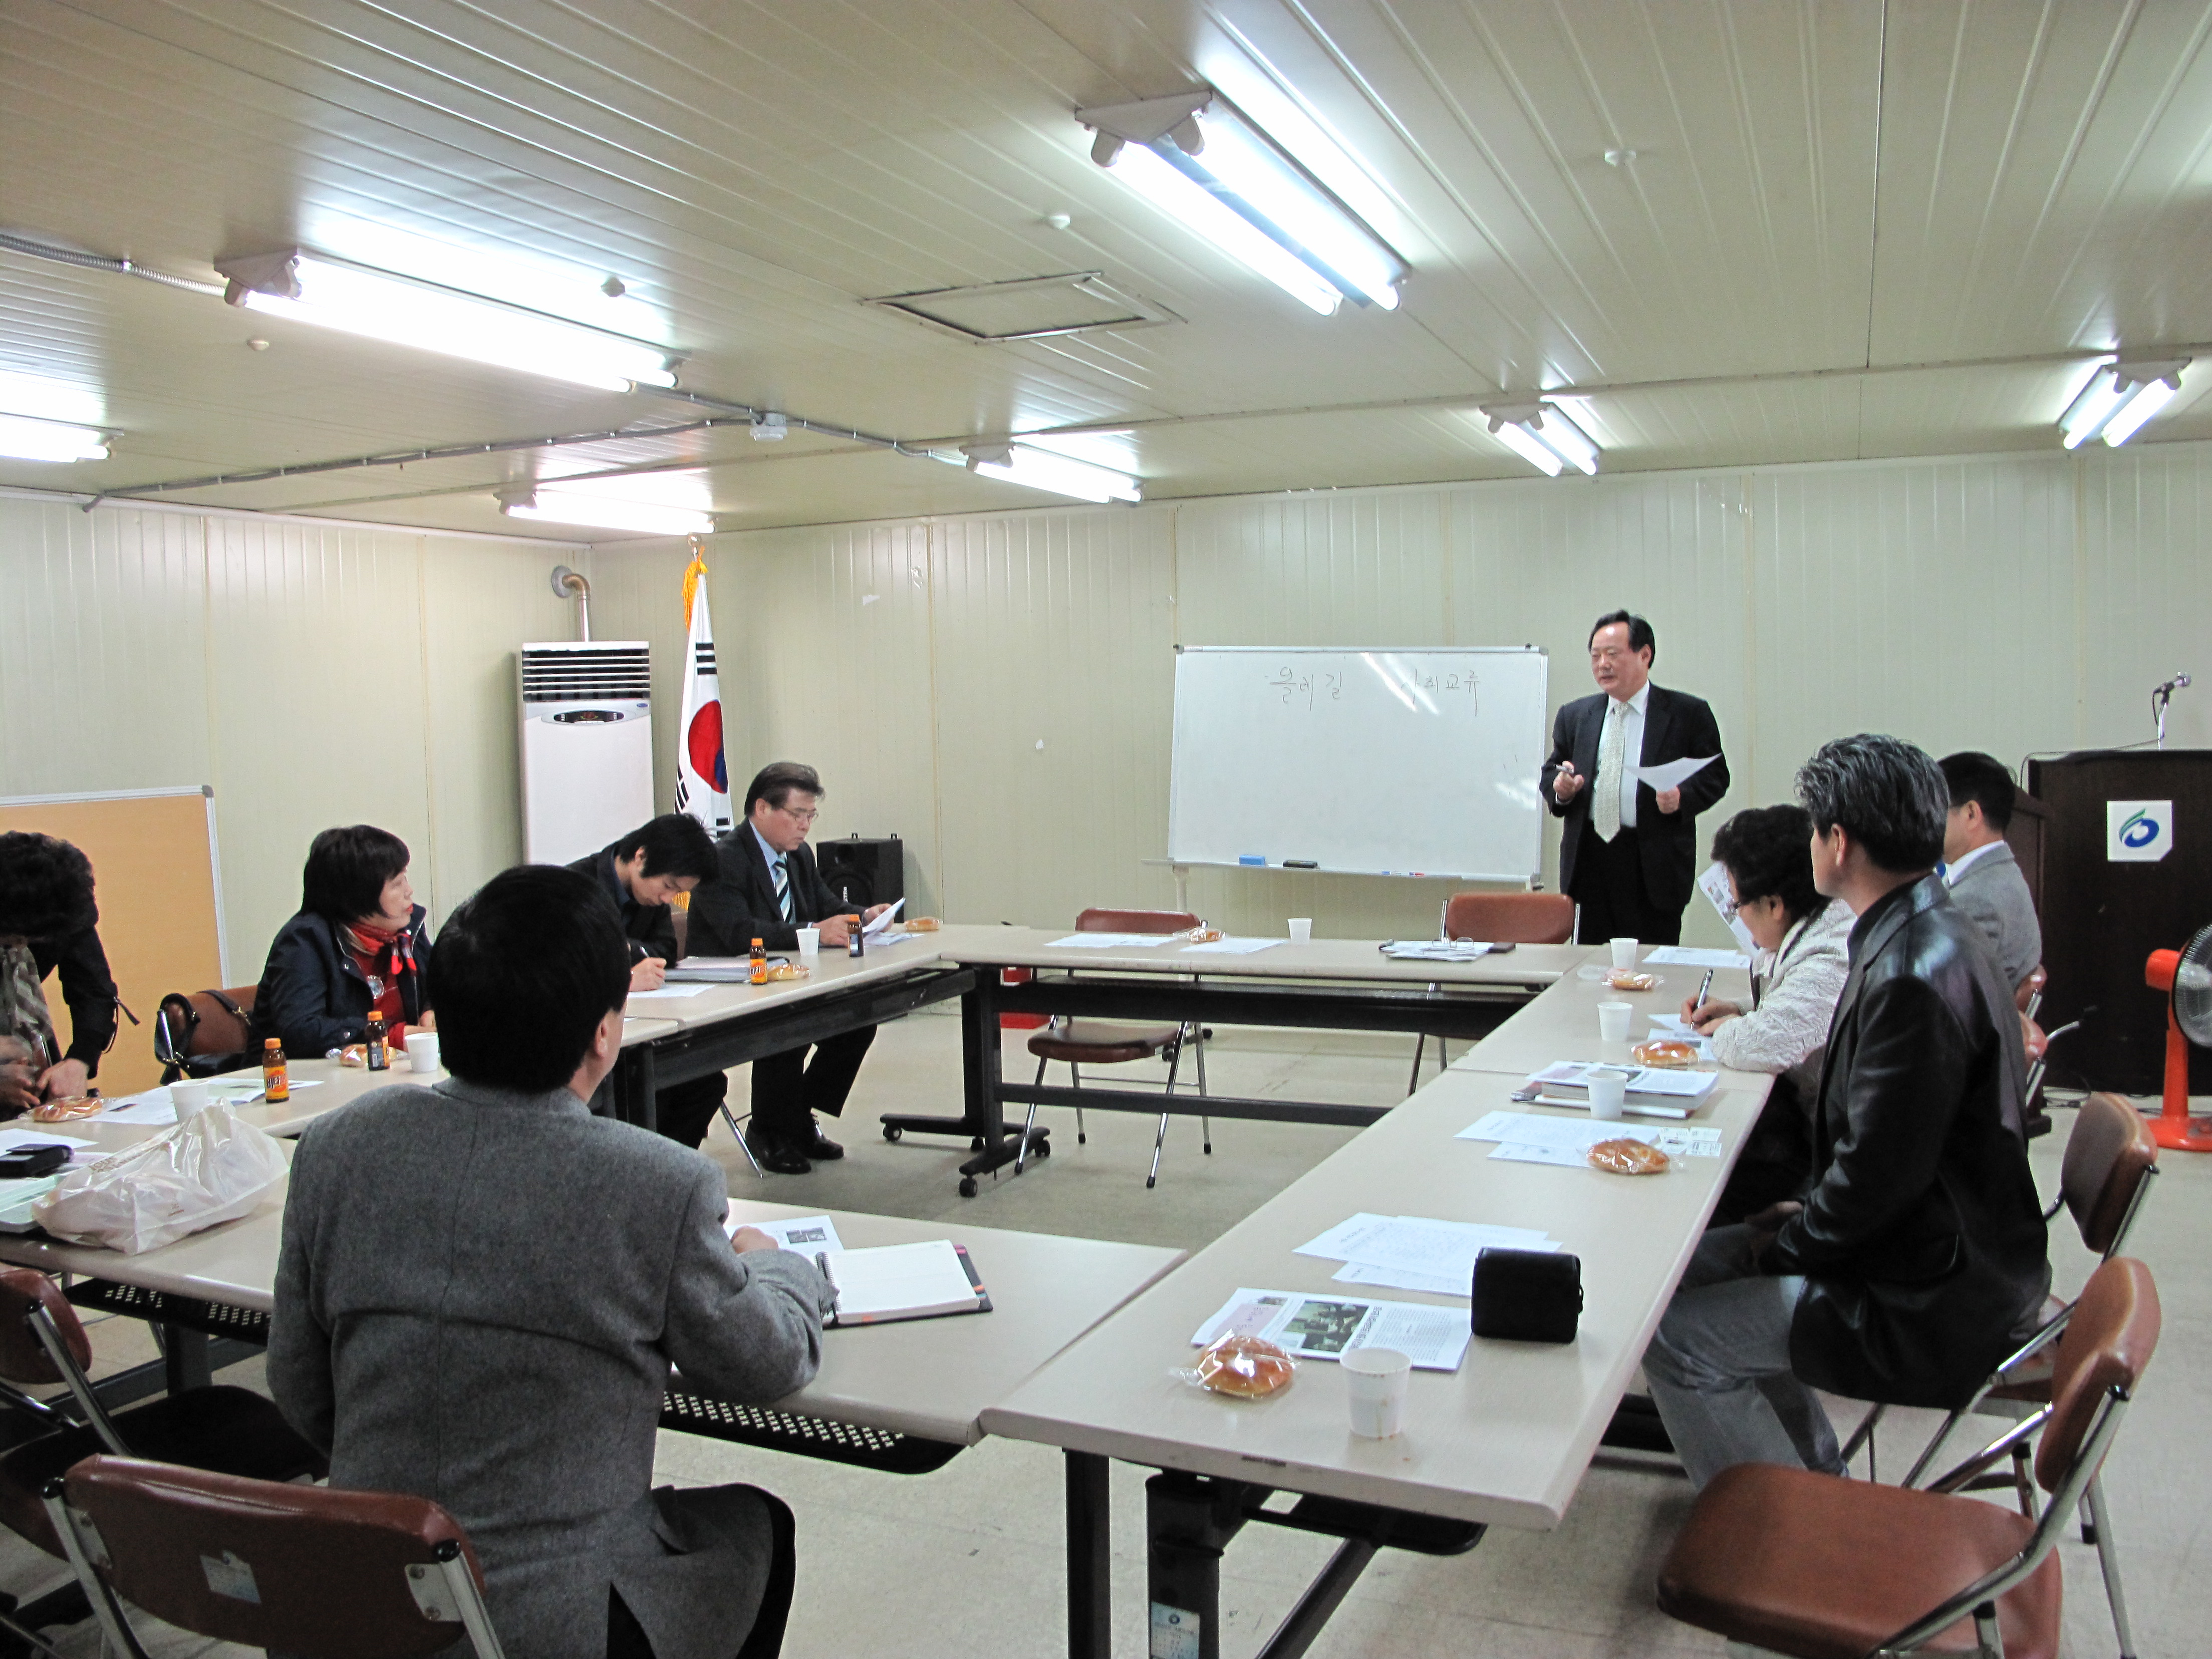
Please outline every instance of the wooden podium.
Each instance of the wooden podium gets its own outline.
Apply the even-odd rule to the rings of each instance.
[[[2212,750],[2084,751],[2029,763],[2025,787],[2045,805],[2039,900],[2048,987],[2039,1021],[2048,1030],[2079,1018],[2082,1027],[2051,1045],[2050,1077],[2062,1085],[2156,1096],[2163,1073],[2166,997],[2145,983],[2145,965],[2151,951],[2179,948],[2212,918]],[[2115,862],[2107,856],[2106,803],[2117,800],[2168,800],[2172,807],[2172,850],[2158,862]],[[2191,1093],[2212,1094],[2212,1051],[2197,1048],[2191,1055]]]

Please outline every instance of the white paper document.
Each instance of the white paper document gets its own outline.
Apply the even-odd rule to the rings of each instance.
[[[1750,965],[1749,957],[1741,953],[1709,948],[1662,945],[1645,952],[1644,961],[1646,965],[1678,965],[1703,968],[1747,970]]]
[[[1471,1275],[1467,1278],[1348,1262],[1332,1276],[1334,1282],[1383,1288],[1395,1288],[1466,1298],[1471,1295]]]
[[[1392,940],[1381,946],[1381,953],[1390,959],[1400,960],[1468,962],[1475,960],[1490,952],[1493,946],[1488,942],[1462,940]]]
[[[1400,1288],[1464,1297],[1469,1295],[1474,1262],[1483,1249],[1498,1248],[1553,1252],[1561,1247],[1540,1231],[1480,1224],[1455,1223],[1417,1217],[1390,1217],[1362,1212],[1297,1249],[1297,1254],[1343,1261],[1346,1265],[1332,1277],[1338,1282]]]
[[[1639,1097],[1650,1101],[1697,1101],[1710,1094],[1718,1081],[1717,1073],[1644,1066],[1631,1072],[1625,1090],[1632,1101]],[[1595,1062],[1559,1061],[1528,1076],[1528,1083],[1540,1085],[1545,1093],[1563,1096],[1579,1104],[1585,1103],[1587,1072],[1602,1068]]]
[[[825,1214],[775,1220],[746,1220],[737,1214],[733,1202],[726,1216],[724,1232],[732,1236],[740,1225],[750,1225],[775,1238],[780,1248],[805,1255],[810,1260],[818,1252],[844,1249],[832,1219]]]
[[[1346,1352],[1360,1347],[1389,1348],[1406,1353],[1415,1368],[1449,1371],[1457,1370],[1472,1334],[1465,1310],[1339,1296],[1242,1288],[1192,1338],[1193,1346],[1200,1346],[1231,1332],[1260,1337],[1300,1358],[1335,1361]]]
[[[863,929],[864,936],[873,937],[886,930],[896,918],[905,902],[902,896],[871,921],[865,923]]]
[[[1687,779],[1711,764],[1717,756],[1700,758],[1684,758],[1650,767],[1639,766],[1635,769],[1638,777],[1656,793],[1679,788]]]
[[[1697,884],[1729,928],[1747,957],[1755,954],[1758,947],[1749,930],[1738,915],[1729,880],[1725,866],[1716,860],[1698,877]]]
[[[866,1324],[989,1310],[989,1304],[963,1252],[947,1239],[908,1244],[820,1252],[821,1264],[836,1296],[831,1323],[838,1325]]]
[[[25,1146],[65,1146],[74,1150],[94,1146],[94,1142],[64,1134],[45,1132],[35,1127],[0,1128],[0,1153],[11,1152]]]
[[[1153,948],[1170,943],[1178,936],[1169,934],[1144,934],[1103,933],[1083,933],[1049,941],[1048,948],[1116,949],[1127,948]]]
[[[1272,948],[1286,941],[1272,939],[1225,938],[1219,940],[1189,945],[1184,954],[1212,953],[1248,955]]]
[[[1701,1060],[1713,1060],[1711,1040],[1699,1034],[1679,1016],[1653,1015],[1650,1019],[1650,1039],[1656,1041],[1670,1041],[1687,1043],[1695,1049]]]
[[[1456,1139],[1500,1143],[1492,1158],[1573,1164],[1583,1163],[1589,1147],[1607,1139],[1633,1138],[1675,1157],[1719,1157],[1722,1150],[1721,1131],[1710,1126],[1643,1125],[1553,1117],[1500,1110],[1492,1112],[1458,1133]]]
[[[649,991],[633,991],[627,1000],[626,1007],[633,1007],[641,1003],[668,1002],[689,999],[702,994],[710,988],[706,982],[687,984],[668,983],[659,988]]]

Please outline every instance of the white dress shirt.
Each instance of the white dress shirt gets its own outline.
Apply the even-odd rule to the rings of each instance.
[[[1624,767],[1632,769],[1640,766],[1646,709],[1650,685],[1649,680],[1634,696],[1624,702],[1610,698],[1604,717],[1607,721],[1614,718],[1613,708],[1620,706],[1627,710],[1622,718]],[[1632,784],[1620,792],[1620,823],[1625,830],[1637,827],[1637,790]],[[1596,781],[1596,788],[1618,787],[1620,781],[1600,777]],[[1602,751],[1603,738],[1601,731],[1600,747]]]

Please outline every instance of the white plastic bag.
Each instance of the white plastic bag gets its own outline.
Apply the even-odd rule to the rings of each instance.
[[[216,1103],[153,1139],[82,1168],[74,1168],[32,1206],[34,1218],[51,1235],[68,1242],[105,1246],[125,1254],[141,1253],[252,1212],[289,1170],[278,1142],[258,1127],[240,1122],[229,1105]]]

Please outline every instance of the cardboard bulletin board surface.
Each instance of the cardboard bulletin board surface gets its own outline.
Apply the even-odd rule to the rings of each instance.
[[[88,796],[0,799],[0,831],[37,831],[70,842],[83,851],[94,866],[100,918],[99,931],[122,1001],[143,1023],[135,1026],[119,1012],[117,1042],[100,1066],[97,1085],[110,1096],[127,1093],[158,1083],[161,1068],[153,1054],[153,1018],[163,994],[222,988],[220,905],[212,793],[204,787]],[[45,984],[59,1041],[66,1049],[72,1029],[56,972]]]

